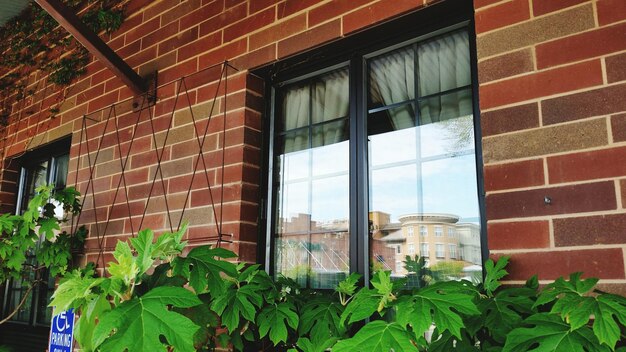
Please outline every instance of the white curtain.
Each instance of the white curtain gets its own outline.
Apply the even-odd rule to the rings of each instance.
[[[287,131],[309,125],[310,99],[310,90],[308,86],[297,86],[289,89],[284,93],[282,123],[283,127]],[[308,145],[308,131],[302,129],[301,132],[289,135],[284,142],[284,153],[305,149]]]
[[[314,82],[313,95],[312,123],[314,124],[329,121],[341,117],[345,117],[348,115],[349,103],[348,70],[344,69],[328,73],[322,80]],[[334,123],[321,125],[314,128],[312,133],[313,137],[312,146],[318,146],[328,145],[339,142],[343,140],[345,128],[345,120]]]
[[[467,31],[453,33],[439,39],[421,44],[418,48],[419,72],[419,96],[425,96],[468,85],[471,83],[469,52],[469,45]],[[421,124],[438,122],[465,115],[472,110],[471,94],[468,90],[453,94],[435,97],[421,103],[420,112],[422,119]]]
[[[394,51],[371,61],[370,72],[370,94],[373,103],[377,105],[388,105],[414,99],[415,97],[414,70],[415,64],[414,51],[409,47]],[[388,112],[391,124],[395,130],[412,127],[415,125],[414,120],[414,110],[409,107],[406,106],[388,110]]]
[[[434,94],[470,84],[470,69],[468,36],[466,32],[457,32],[435,40],[418,44],[418,92],[420,97]],[[370,72],[370,97],[374,104],[383,106],[415,99],[414,67],[415,63],[413,47],[406,47],[378,57],[371,61]],[[420,104],[421,124],[436,122],[460,116],[467,111],[471,111],[471,97],[469,91],[463,91],[456,94],[446,95],[429,99]],[[403,108],[389,109],[387,113],[395,130],[414,126],[414,112],[408,105]]]
[[[312,83],[288,88],[284,94],[283,107],[283,124],[285,131],[288,131],[307,126],[320,123],[347,116],[349,106],[348,69],[341,69],[329,73],[316,79]],[[333,123],[323,124],[313,127],[311,145],[308,141],[309,135],[308,128],[286,134],[284,142],[284,153],[296,151],[308,148],[332,144],[342,141],[345,131],[345,119]]]

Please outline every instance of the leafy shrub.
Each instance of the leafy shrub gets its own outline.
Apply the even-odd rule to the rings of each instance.
[[[36,194],[29,203],[27,208],[21,215],[5,214],[0,215],[0,283],[12,279],[20,280],[27,291],[12,312],[7,312],[6,317],[0,321],[0,325],[7,321],[20,310],[25,303],[30,292],[37,285],[44,282],[44,273],[46,269],[50,275],[54,276],[65,273],[71,264],[72,256],[72,250],[83,245],[87,233],[84,227],[79,228],[76,233],[71,234],[61,230],[68,217],[79,213],[81,207],[78,199],[79,193],[73,188],[59,190],[52,194],[52,186],[43,186],[36,189]]]
[[[486,262],[486,277],[483,284],[460,281],[439,282],[409,291],[403,281],[392,280],[389,272],[376,271],[370,281],[371,287],[361,287],[359,274],[353,274],[340,283],[334,291],[303,290],[292,280],[285,278],[273,280],[257,265],[238,264],[228,261],[236,256],[228,250],[205,246],[193,248],[184,256],[183,227],[179,232],[161,234],[155,241],[153,232],[145,229],[128,243],[119,241],[114,253],[115,260],[106,267],[108,277],[96,278],[92,269],[75,271],[68,275],[56,290],[51,304],[59,310],[74,308],[80,312],[76,335],[82,351],[208,351],[220,346],[242,351],[246,345],[259,351],[320,352],[330,349],[334,352],[357,351],[533,351],[612,351],[623,337],[626,320],[626,298],[593,290],[598,279],[581,279],[581,273],[572,274],[568,280],[561,278],[541,289],[535,276],[522,287],[502,288],[499,280],[505,276],[506,257]],[[417,259],[406,262],[413,266],[421,262]]]

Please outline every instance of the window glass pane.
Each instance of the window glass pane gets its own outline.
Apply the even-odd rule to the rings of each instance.
[[[346,141],[325,146],[322,148],[314,148],[311,150],[312,164],[312,174],[315,176],[331,175],[339,173],[347,175],[349,164],[349,143],[346,139]]]
[[[69,160],[69,154],[65,154],[55,158],[55,170],[54,181],[55,189],[62,189],[66,187],[67,183],[68,166]]]
[[[471,83],[470,58],[468,35],[466,31],[462,31],[447,35],[419,44],[418,49],[419,71],[419,96],[425,96],[468,85]]]
[[[277,126],[277,131],[287,131],[309,125],[310,121],[310,89],[309,85],[294,85],[282,91],[283,95],[281,119],[278,121],[282,122]]]
[[[435,122],[447,121],[454,118],[462,116],[467,116],[472,114],[472,109],[471,90],[467,89],[447,94],[436,96],[420,101],[420,123],[423,125]]]
[[[13,280],[10,284],[9,297],[6,311],[7,315],[14,311],[16,307],[18,307],[20,302],[25,296],[28,290],[28,282],[31,282],[35,280],[35,270],[28,270],[25,274],[24,281],[20,280]],[[25,303],[11,319],[12,321],[29,322],[31,317],[33,300],[35,290],[31,290],[26,299]],[[35,264],[34,257],[30,251],[27,255],[27,263],[33,265]]]
[[[368,122],[368,134],[373,135],[395,131],[414,127],[416,125],[415,120],[415,112],[413,104],[400,105],[402,106],[387,109],[371,113]]]
[[[444,248],[444,244],[436,244],[436,257],[439,258],[443,258],[445,257]]]
[[[399,129],[401,130],[390,129],[384,133],[374,133],[370,130],[368,137],[370,146],[375,146],[375,148],[370,148],[368,156],[370,167],[376,167],[389,164],[396,162],[398,163],[407,161],[414,160],[418,151],[416,143],[417,139],[415,136],[416,131],[420,131],[413,128]],[[377,123],[377,118],[372,114],[368,120]],[[402,153],[396,153],[396,150],[402,150]],[[369,131],[369,123],[368,128]]]
[[[20,212],[27,210],[28,202],[35,196],[35,192],[37,188],[44,185],[48,183],[47,176],[48,178],[48,160],[36,164],[24,167],[23,172],[25,172],[25,176],[24,183],[22,190],[21,208]]]
[[[282,102],[286,110],[295,110],[296,105],[306,102],[313,115],[311,121],[303,122],[301,115],[288,113],[282,123],[289,129],[293,125],[299,128],[276,139],[277,143],[275,162],[275,191],[277,202],[275,216],[275,272],[294,279],[305,287],[318,288],[332,288],[345,277],[349,270],[349,237],[347,232],[349,224],[349,130],[347,117],[348,109],[348,69],[340,69],[308,80],[307,83],[286,88],[288,93],[283,96],[291,102]],[[303,86],[309,87],[305,89],[295,89]]]
[[[32,304],[33,291],[31,291],[25,303],[11,319],[11,321],[25,322],[29,322],[31,314]],[[10,291],[11,295],[8,306],[7,313],[13,312],[23,298],[27,291],[27,287],[22,289],[15,289]]]
[[[52,316],[52,307],[48,307],[48,304],[51,300],[52,294],[54,293],[55,283],[55,278],[50,276],[46,273],[47,280],[39,286],[39,302],[37,312],[37,322],[41,324],[49,324],[51,320]]]
[[[309,231],[310,227],[311,215],[309,198],[310,194],[310,183],[305,181],[303,182],[296,182],[285,184],[281,187],[280,200],[278,211],[278,218],[282,225],[278,230],[282,232],[289,233],[303,231]]]
[[[312,85],[312,123],[318,123],[332,120],[338,118],[347,116],[349,104],[348,69],[343,68],[338,70],[333,71],[313,80]]]
[[[474,138],[474,128],[472,115],[458,118],[437,123],[433,123],[421,126],[420,131],[420,150],[422,157],[428,158],[468,154],[473,154],[475,145]]]
[[[294,131],[286,133],[286,134],[278,138],[277,137],[276,147],[280,154],[285,154],[295,152],[309,148],[309,129],[299,129]]]
[[[28,194],[34,195],[36,188],[47,184],[47,177],[48,161],[46,160],[27,169],[28,176],[27,184],[28,190]]]
[[[387,216],[376,218],[384,219],[382,223],[373,223],[380,228],[392,229],[388,227],[394,224],[399,225],[399,216],[414,212],[420,205],[418,197],[421,193],[419,189],[417,170],[415,165],[410,165],[393,166],[393,164],[387,167],[370,170],[370,212],[379,213],[383,213]]]
[[[340,176],[314,179],[312,183],[312,200],[311,219],[316,229],[331,230],[341,229],[348,230],[349,206],[349,183],[348,174]]]
[[[422,164],[422,189],[423,193],[422,197],[428,201],[423,202],[423,211],[427,213],[438,213],[453,214],[461,219],[458,221],[471,221],[478,222],[478,210],[477,189],[475,175],[475,155],[464,155],[466,156],[446,158],[439,160],[426,162]]]
[[[418,100],[419,110],[417,117],[419,123],[394,121],[397,117],[410,115],[411,104],[396,106],[392,109],[370,111],[367,121],[368,131],[368,167],[369,207],[371,224],[370,245],[374,250],[369,254],[373,269],[389,266],[394,277],[417,275],[428,282],[443,280],[472,279],[481,271],[480,240],[480,218],[478,199],[471,89],[467,88]],[[470,84],[469,53],[465,32],[453,34],[419,45],[419,96],[435,94]],[[418,253],[407,228],[419,228],[421,241]],[[409,271],[406,265],[406,254],[423,267],[419,273]],[[396,249],[398,244],[407,249],[400,254]],[[394,108],[404,112],[392,114]],[[381,264],[381,258],[390,258]]]
[[[456,245],[454,244],[450,244],[449,247],[449,253],[450,259],[455,259],[457,258],[456,251]]]
[[[312,127],[312,147],[318,147],[331,145],[335,143],[339,143],[343,141],[347,141],[349,138],[349,131],[348,120],[342,119],[338,121],[330,122],[319,125]]]
[[[429,244],[427,243],[421,243],[420,255],[423,257],[429,257]]]
[[[369,82],[369,101],[368,108],[373,108],[411,100],[415,98],[415,79],[414,74],[415,62],[414,47],[405,47],[375,58],[370,61]]]

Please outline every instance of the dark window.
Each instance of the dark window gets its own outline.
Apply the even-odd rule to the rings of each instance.
[[[69,143],[64,141],[27,154],[21,158],[21,168],[16,213],[23,213],[27,208],[29,201],[34,197],[37,187],[48,184],[53,184],[55,191],[66,187],[69,158]],[[33,289],[30,293],[21,309],[12,317],[10,321],[34,325],[48,325],[51,319],[52,309],[47,307],[54,289],[55,278],[49,276],[46,270],[30,270],[22,280],[11,280],[7,282],[4,306],[4,316],[10,314],[24,297],[28,289],[28,283],[33,281],[36,277],[43,282]],[[29,253],[28,264],[36,268],[34,253]]]
[[[473,85],[469,32],[463,27],[457,26],[451,30],[421,37],[374,51],[364,51],[322,69],[273,83],[270,158],[269,257],[270,272],[292,278],[304,286],[315,288],[331,288],[350,272],[359,271],[364,274],[377,269],[390,270],[395,277],[407,275],[404,256],[398,249],[403,246],[416,255],[415,246],[407,241],[415,226],[424,237],[430,225],[438,237],[443,235],[442,223],[460,235],[446,240],[450,248],[481,248],[480,237],[469,236],[469,229],[480,231],[481,222],[477,170]],[[475,269],[482,259],[468,261],[445,255],[445,245],[436,243],[422,242],[420,252],[433,270],[443,261],[462,261],[465,267]],[[456,274],[460,280],[466,274],[462,272]],[[437,251],[428,252],[429,245]]]

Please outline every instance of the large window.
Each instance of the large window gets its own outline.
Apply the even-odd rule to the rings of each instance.
[[[272,173],[270,196],[270,266],[274,274],[287,276],[308,287],[329,288],[351,271],[390,270],[396,276],[406,275],[403,258],[398,258],[398,245],[407,245],[409,254],[415,253],[414,245],[407,243],[416,226],[422,236],[427,235],[429,222],[445,223],[448,228],[468,226],[479,228],[481,222],[478,199],[471,68],[468,32],[463,28],[403,43],[384,49],[353,55],[349,60],[296,78],[274,83],[270,169]],[[455,258],[457,254],[444,258],[445,244],[433,244],[435,256],[426,258],[430,266],[445,260],[461,261],[468,266],[475,264]],[[428,243],[422,243],[420,251],[421,256],[429,256]],[[433,226],[435,236],[443,236],[443,226]]]
[[[25,211],[30,200],[34,197],[36,188],[46,184],[53,184],[55,190],[62,189],[66,187],[69,156],[69,143],[64,141],[23,156],[20,160],[22,164],[20,175],[16,213],[21,213]],[[30,277],[23,280],[10,280],[6,285],[4,308],[5,315],[13,312],[28,290],[28,282],[32,282],[36,277],[43,282],[30,292],[25,304],[12,318],[13,322],[36,325],[48,325],[51,319],[52,309],[47,306],[54,290],[55,278],[49,276],[46,271],[38,270],[32,270],[27,273]],[[28,253],[29,263],[35,268],[34,253]]]

